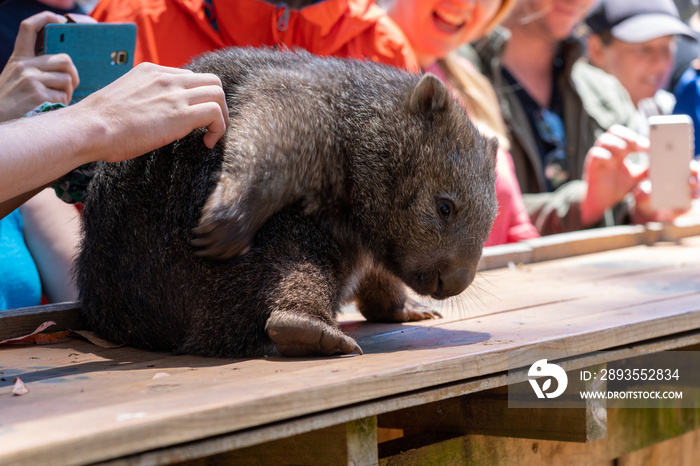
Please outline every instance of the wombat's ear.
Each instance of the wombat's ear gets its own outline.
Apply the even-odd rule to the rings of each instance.
[[[409,104],[409,110],[415,114],[430,114],[437,111],[446,110],[449,105],[450,97],[449,92],[443,82],[432,73],[426,73],[420,80],[414,89],[410,97]]]

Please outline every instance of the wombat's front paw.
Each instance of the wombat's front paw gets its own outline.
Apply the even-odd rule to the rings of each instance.
[[[221,220],[212,218],[208,214],[203,214],[198,227],[193,230],[193,234],[198,235],[189,242],[194,246],[200,248],[194,252],[195,255],[223,260],[232,258],[247,253],[251,246],[256,231],[246,226],[245,221],[232,218]]]
[[[363,354],[361,349],[355,341],[337,329],[321,321],[305,315],[296,314],[274,311],[267,321],[265,329],[281,354],[287,356],[299,356],[320,355],[347,354],[356,351],[360,354]]]
[[[438,318],[442,318],[442,315],[438,312],[431,309],[423,305],[412,299],[407,298],[402,308],[395,311],[394,316],[397,322],[417,321]]]
[[[191,244],[199,249],[194,253],[199,256],[223,260],[247,253],[251,246],[255,235],[265,218],[259,218],[252,214],[260,210],[245,200],[246,196],[245,192],[241,192],[242,188],[232,180],[230,176],[221,175],[219,182],[211,193],[202,209],[198,226],[192,230],[196,237],[190,240]]]

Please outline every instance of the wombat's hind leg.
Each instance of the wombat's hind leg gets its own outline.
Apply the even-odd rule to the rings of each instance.
[[[287,356],[298,356],[321,355],[346,354],[356,352],[363,354],[361,349],[355,341],[337,329],[320,320],[305,315],[279,311],[273,311],[266,323],[265,330],[274,343],[281,354]]]
[[[429,308],[408,297],[406,293],[406,287],[398,278],[378,270],[372,270],[363,279],[355,294],[357,308],[368,320],[382,322],[404,322],[424,320],[443,317],[440,313]]]

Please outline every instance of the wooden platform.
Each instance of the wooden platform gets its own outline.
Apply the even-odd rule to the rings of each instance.
[[[105,462],[132,464],[163,464],[208,458],[208,463],[255,464],[424,464],[426,456],[438,464],[511,464],[554,460],[569,461],[577,455],[602,464],[659,442],[700,428],[700,410],[686,409],[671,415],[662,409],[609,411],[546,410],[531,412],[504,408],[503,393],[507,384],[508,354],[517,349],[544,349],[568,360],[569,367],[587,367],[626,357],[631,350],[655,352],[700,345],[700,235],[697,224],[672,227],[631,227],[559,236],[486,251],[479,279],[461,297],[434,304],[445,318],[412,324],[369,324],[350,308],[342,317],[342,329],[356,339],[366,354],[319,358],[266,358],[241,360],[177,356],[125,347],[106,349],[76,338],[50,345],[8,345],[0,347],[0,464],[87,464]],[[82,324],[75,304],[48,308],[0,312],[0,340],[28,332],[47,319],[74,330]],[[20,377],[30,391],[24,396],[12,396],[13,378]],[[660,421],[653,416],[666,416],[665,429],[653,428]]]

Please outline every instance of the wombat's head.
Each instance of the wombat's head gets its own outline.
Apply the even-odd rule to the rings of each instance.
[[[427,73],[416,85],[406,102],[400,125],[401,136],[385,147],[383,157],[386,164],[380,169],[373,194],[375,199],[365,201],[373,210],[362,215],[372,226],[372,247],[382,263],[419,294],[442,299],[461,293],[474,279],[484,243],[487,239],[497,211],[495,188],[495,165],[498,140],[484,138],[475,128],[462,108],[439,79]]]

